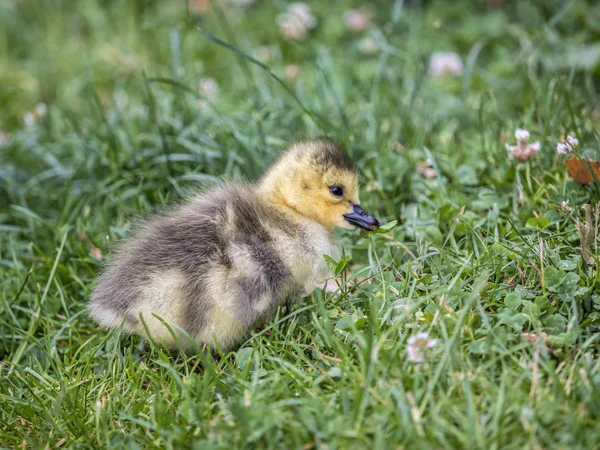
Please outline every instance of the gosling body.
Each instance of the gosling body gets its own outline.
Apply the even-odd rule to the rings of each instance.
[[[351,219],[371,221],[362,228],[379,225],[359,207],[356,176],[350,161],[340,147],[327,139],[297,143],[255,184],[231,184],[203,193],[164,216],[154,218],[145,224],[132,239],[122,244],[94,290],[89,307],[92,316],[104,327],[116,328],[122,325],[127,332],[144,335],[150,334],[153,339],[168,344],[190,345],[182,330],[201,346],[229,349],[247,338],[250,331],[270,319],[279,306],[324,282],[329,274],[323,254],[339,259],[341,249],[332,231],[336,226],[358,225]],[[345,196],[332,195],[331,186],[341,186]],[[365,214],[356,214],[356,207]]]

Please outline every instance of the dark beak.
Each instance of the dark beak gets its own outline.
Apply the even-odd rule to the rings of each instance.
[[[370,231],[374,230],[380,226],[380,222],[375,218],[371,216],[359,205],[352,204],[353,212],[349,214],[345,214],[344,217],[351,225],[357,226],[365,230]]]

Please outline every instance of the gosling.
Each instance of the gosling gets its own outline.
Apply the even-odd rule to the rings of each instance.
[[[135,237],[121,245],[113,262],[106,268],[93,292],[89,307],[92,317],[106,328],[123,327],[127,333],[144,335],[169,346],[179,344],[189,348],[191,343],[182,330],[202,347],[228,350],[248,337],[250,332],[271,318],[278,307],[303,292],[310,292],[330,276],[324,255],[340,258],[340,247],[332,232],[335,227],[375,230],[380,222],[360,208],[357,176],[354,164],[339,145],[325,138],[294,143],[256,184],[228,184],[201,194],[164,216],[154,218],[140,228]]]

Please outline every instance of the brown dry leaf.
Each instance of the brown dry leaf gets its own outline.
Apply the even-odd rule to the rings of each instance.
[[[594,176],[595,174],[596,179],[600,180],[600,162],[588,158],[587,161],[577,158],[571,158],[564,161],[565,164],[569,173],[576,182],[583,185],[592,183],[595,181]]]

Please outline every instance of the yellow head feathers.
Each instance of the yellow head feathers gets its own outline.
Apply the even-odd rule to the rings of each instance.
[[[299,218],[309,218],[329,229],[336,227],[349,228],[353,225],[371,230],[379,226],[378,221],[367,214],[359,205],[358,177],[353,163],[341,147],[327,138],[294,143],[267,172],[259,184],[259,190],[274,205],[290,211]]]

